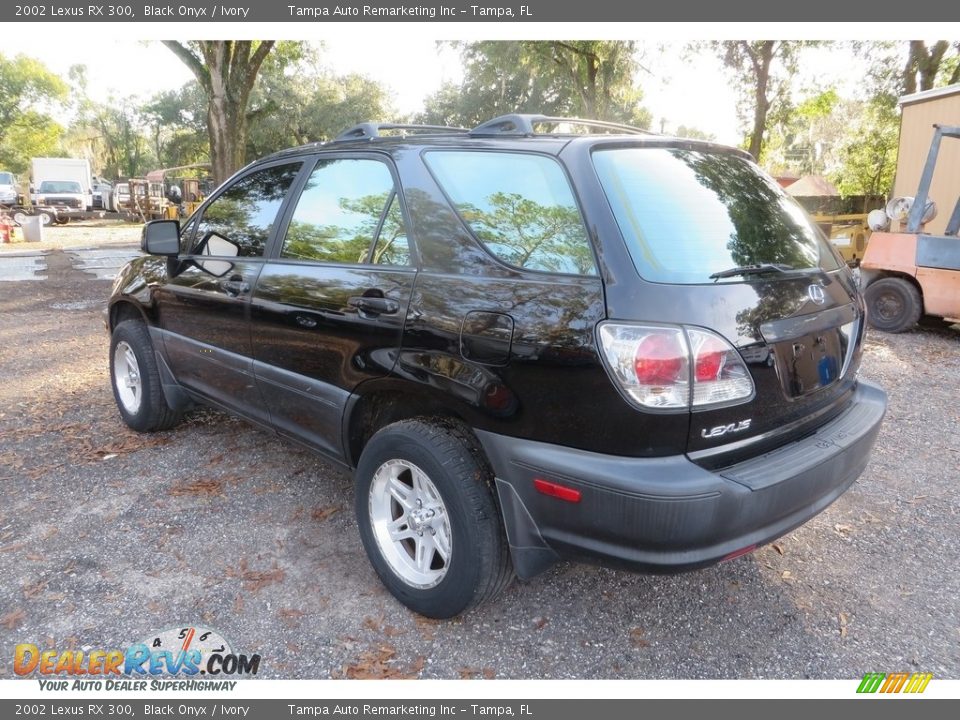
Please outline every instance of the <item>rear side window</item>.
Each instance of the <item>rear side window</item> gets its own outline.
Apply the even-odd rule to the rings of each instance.
[[[778,264],[801,270],[817,268],[835,271],[839,266],[831,250],[800,207],[750,161],[732,154],[677,148],[620,148],[596,150],[593,154],[594,166],[640,276],[655,282],[690,284],[714,282],[709,275],[739,266],[768,263]],[[726,281],[740,282],[743,278],[735,275]]]
[[[284,241],[281,256],[285,258],[329,262],[407,265],[410,261],[408,242],[392,176],[387,166],[378,160],[357,158],[320,161],[312,173],[299,198]]]
[[[494,256],[511,265],[526,269],[555,273],[596,275],[596,266],[588,237],[567,178],[557,161],[544,156],[509,152],[431,151],[425,155],[426,163],[466,224]]]

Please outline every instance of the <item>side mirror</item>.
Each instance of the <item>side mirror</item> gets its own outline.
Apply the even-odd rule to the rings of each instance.
[[[141,250],[148,254],[175,258],[179,254],[180,230],[179,220],[164,220],[148,221],[143,228],[141,240]]]

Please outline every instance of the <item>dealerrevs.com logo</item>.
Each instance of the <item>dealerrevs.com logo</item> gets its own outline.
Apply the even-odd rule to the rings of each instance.
[[[34,643],[17,644],[14,651],[14,673],[19,676],[38,676],[42,690],[219,690],[232,690],[236,683],[226,677],[253,676],[259,672],[261,655],[235,653],[219,631],[193,626],[167,629],[125,648],[103,648],[79,650],[42,649]]]
[[[869,673],[865,674],[856,692],[870,694],[874,693],[891,694],[901,693],[908,694],[918,694],[923,693],[933,676],[929,673]]]

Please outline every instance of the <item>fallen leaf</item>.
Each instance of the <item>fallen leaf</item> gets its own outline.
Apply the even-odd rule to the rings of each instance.
[[[214,496],[223,494],[223,484],[222,480],[214,479],[199,479],[192,482],[184,483],[180,483],[170,488],[168,494],[176,496]]]
[[[13,630],[21,624],[26,617],[26,612],[22,609],[17,609],[9,612],[0,619],[0,625],[2,625],[9,630]]]
[[[777,543],[772,543],[772,547],[778,554],[782,556],[784,555],[784,551],[782,546]]]
[[[629,632],[630,642],[634,647],[643,648],[649,647],[650,645],[649,641],[645,639],[645,629],[640,627],[634,627]]]
[[[848,615],[843,612],[839,612],[838,616],[840,627],[840,634],[841,638],[845,638],[848,633],[847,627],[848,623]]]
[[[792,572],[790,571],[783,571],[782,574],[782,578],[785,580],[791,580],[793,579]]]
[[[38,580],[37,582],[24,586],[23,589],[24,596],[28,599],[38,596],[46,590],[48,583],[45,581]]]
[[[312,520],[321,521],[327,519],[338,512],[339,512],[343,509],[338,506],[332,506],[328,507],[322,507],[314,508],[311,513]]]

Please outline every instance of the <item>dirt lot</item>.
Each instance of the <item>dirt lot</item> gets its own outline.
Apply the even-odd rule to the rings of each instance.
[[[23,230],[15,227],[11,243],[0,244],[0,257],[7,253],[15,254],[32,251],[49,251],[59,249],[73,249],[81,247],[106,246],[121,244],[139,244],[142,225],[118,220],[86,220],[71,222],[63,226],[53,225],[42,228],[43,238],[40,242],[24,242]]]
[[[960,474],[960,330],[924,328],[901,336],[870,335],[862,375],[884,384],[891,405],[872,462],[858,484],[823,515],[772,545],[725,565],[678,576],[643,576],[579,565],[561,565],[530,583],[517,583],[498,601],[451,623],[415,618],[381,589],[362,552],[352,515],[350,478],[258,429],[211,411],[198,411],[174,431],[144,437],[124,429],[115,410],[107,377],[107,340],[99,313],[110,283],[75,269],[77,257],[60,252],[49,255],[44,279],[0,283],[0,657],[0,677],[12,677],[12,645],[22,641],[55,648],[124,647],[162,629],[200,623],[221,631],[239,651],[262,653],[261,675],[272,677],[727,678],[858,678],[867,671],[922,671],[960,679],[960,507],[957,485]]]

